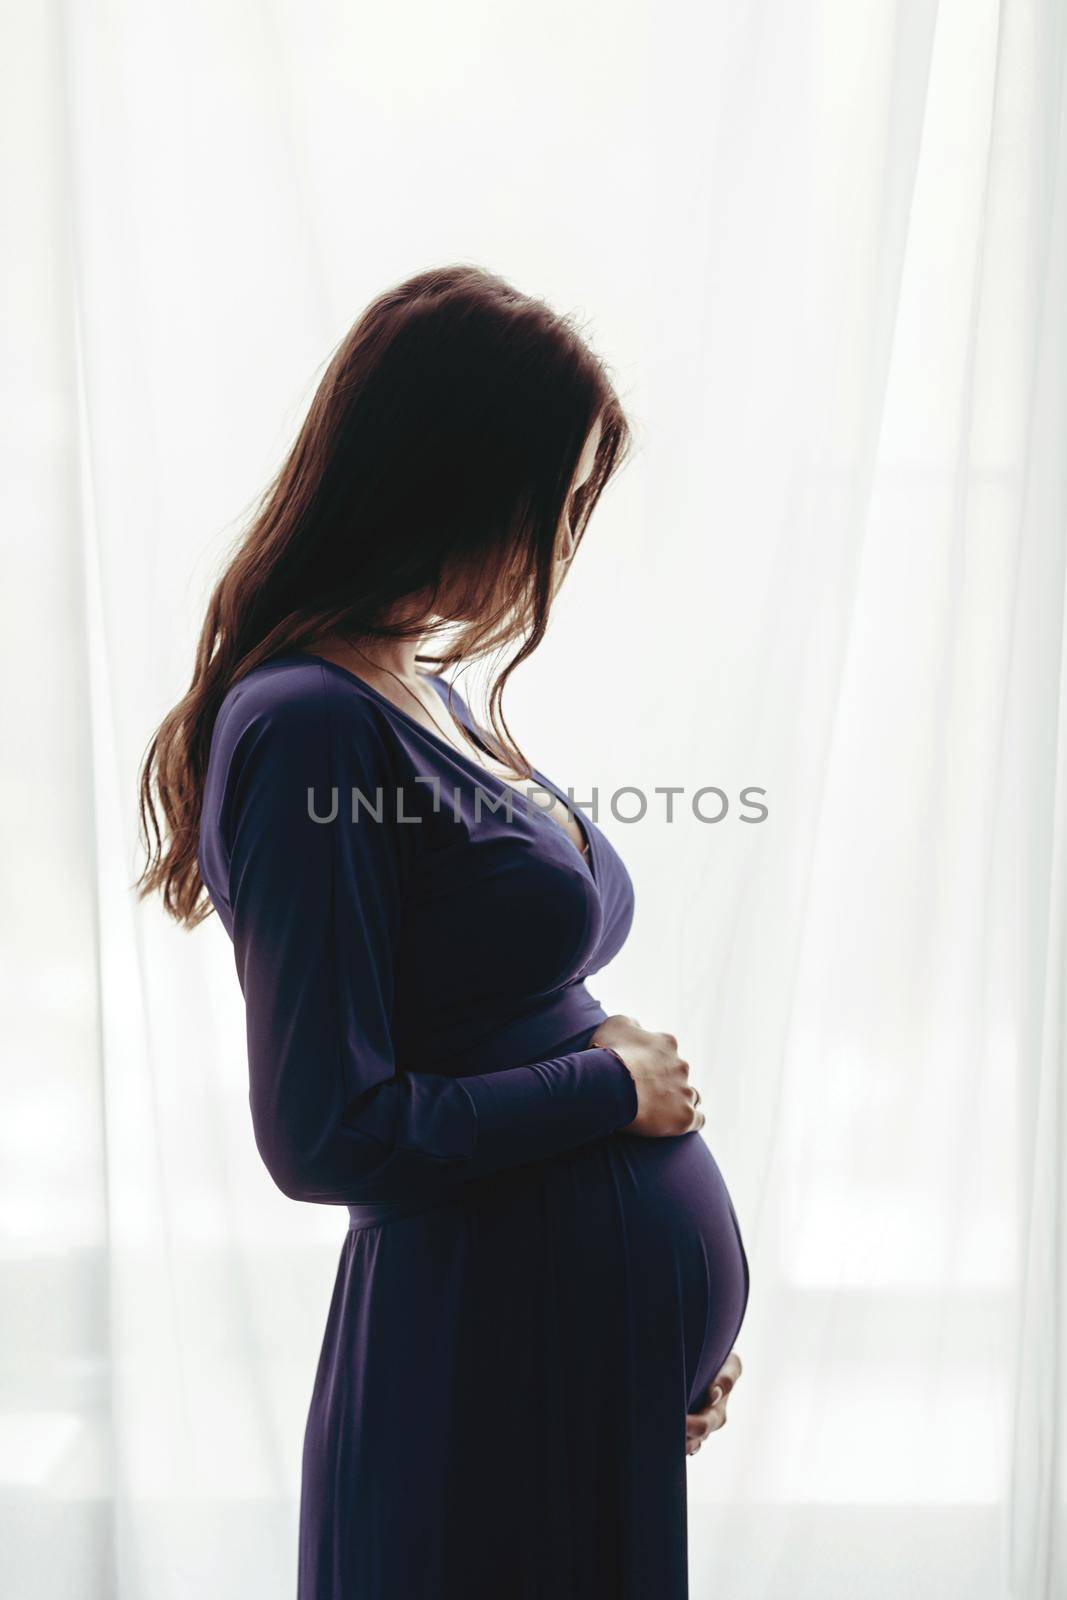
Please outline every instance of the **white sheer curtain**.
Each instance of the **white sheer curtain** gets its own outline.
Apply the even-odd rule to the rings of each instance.
[[[4,350],[4,979],[2,1532],[12,1600],[291,1596],[300,1438],[344,1217],[284,1201],[259,1165],[248,1124],[240,996],[218,926],[182,935],[133,901],[135,770],[150,729],[183,688],[206,590],[246,507],[274,467],[333,341],[380,287],[428,264],[475,259],[588,319],[638,425],[639,453],[598,512],[545,647],[514,685],[512,723],[546,770],[601,798],[601,821],[627,854],[639,895],[631,943],[595,990],[606,1005],[678,1033],[693,1060],[750,1252],[752,1295],[729,1425],[690,1466],[692,1591],[697,1600],[1047,1599],[1064,1593],[1064,1028],[1067,705],[1063,649],[1067,482],[1067,168],[1063,0],[799,0],[370,5],[288,0],[73,0],[3,10]],[[716,826],[652,792],[719,785],[733,804]],[[607,798],[629,785],[653,797],[639,825],[614,818]],[[736,801],[746,784],[767,789],[768,822],[744,826]]]

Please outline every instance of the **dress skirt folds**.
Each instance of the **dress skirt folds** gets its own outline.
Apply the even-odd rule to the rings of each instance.
[[[277,1185],[292,1198],[347,1207],[348,1222],[311,1399],[303,1449],[298,1600],[683,1600],[686,1594],[685,1420],[730,1352],[746,1310],[750,1275],[736,1215],[715,1159],[699,1134],[653,1140],[626,1132],[637,1111],[635,1084],[619,1058],[588,1043],[605,1014],[586,984],[621,948],[633,920],[633,886],[606,836],[584,817],[585,858],[561,826],[341,666],[295,651],[256,668],[229,690],[214,727],[200,839],[200,871],[233,944],[246,1005],[252,1121],[259,1152]],[[476,742],[480,735],[457,691],[433,681]]]

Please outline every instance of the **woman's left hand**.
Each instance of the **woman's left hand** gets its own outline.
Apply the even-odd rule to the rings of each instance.
[[[726,1424],[726,1405],[728,1397],[741,1374],[741,1361],[736,1351],[732,1351],[709,1388],[706,1406],[686,1418],[686,1455],[697,1453],[706,1437]]]

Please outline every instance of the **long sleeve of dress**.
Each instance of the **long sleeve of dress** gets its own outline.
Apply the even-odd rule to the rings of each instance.
[[[263,708],[244,726],[229,758],[223,802],[224,832],[229,852],[229,908],[237,967],[246,1005],[251,1108],[257,1147],[276,1184],[291,1197],[329,1203],[393,1201],[559,1152],[624,1127],[637,1114],[636,1086],[622,1062],[612,1052],[595,1048],[490,1074],[457,1077],[397,1069],[391,1032],[396,952],[406,874],[417,828],[367,815],[350,821],[350,795],[356,790],[372,803],[378,789],[396,790],[394,763],[372,708],[334,704],[324,684]],[[337,814],[331,822],[313,820],[310,802],[325,816],[336,798]]]

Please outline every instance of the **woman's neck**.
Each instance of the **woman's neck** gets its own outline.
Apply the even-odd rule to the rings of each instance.
[[[316,649],[339,664],[352,667],[358,674],[364,672],[369,668],[414,683],[420,675],[417,668],[416,658],[423,644],[422,639],[364,639],[357,645],[333,635],[329,635],[316,643]]]

